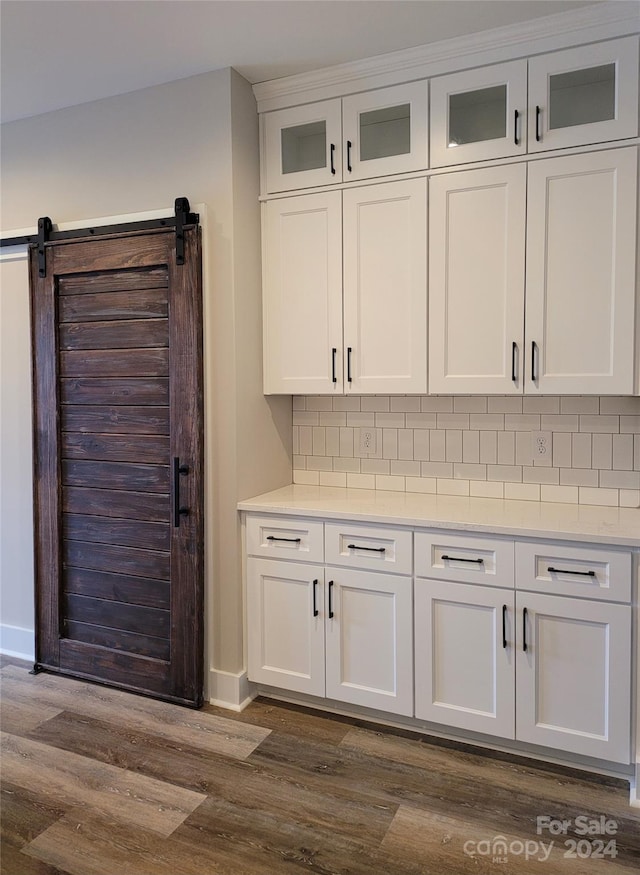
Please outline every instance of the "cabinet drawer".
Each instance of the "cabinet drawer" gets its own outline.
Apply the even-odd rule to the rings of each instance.
[[[469,583],[476,583],[508,588],[514,588],[514,546],[512,541],[465,535],[456,535],[444,532],[417,532],[415,536],[415,570],[416,576]]]
[[[339,565],[367,569],[372,569],[410,575],[412,570],[412,533],[406,530],[327,523],[325,527],[325,555],[327,564]]]
[[[544,593],[613,601],[628,602],[631,597],[631,552],[559,544],[517,542],[516,547],[516,584],[518,589]]]
[[[246,547],[248,555],[278,558],[301,559],[312,562],[322,562],[324,554],[323,533],[323,523],[318,521],[287,517],[246,516]]]

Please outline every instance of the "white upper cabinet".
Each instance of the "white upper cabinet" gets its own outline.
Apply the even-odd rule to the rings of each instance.
[[[347,189],[343,193],[345,391],[356,393],[425,393],[427,388],[427,236],[426,178]]]
[[[263,187],[268,192],[279,192],[329,184],[342,181],[341,122],[341,99],[334,99],[273,112],[262,116],[264,150],[263,159]]]
[[[527,67],[525,59],[435,78],[431,83],[431,167],[438,167],[523,154],[526,150]]]
[[[620,39],[535,57],[529,61],[529,152],[577,146],[638,136],[638,37],[628,37]]]
[[[363,179],[392,174],[426,169],[428,165],[428,139],[427,135],[428,103],[428,82],[421,81],[363,93],[348,97],[343,100],[343,135],[344,139],[343,172],[345,181]]]
[[[425,393],[427,386],[427,252],[426,179],[422,178],[272,200],[263,205],[263,328],[264,390],[266,394]]]
[[[636,304],[636,257],[637,147],[631,147],[531,162],[528,172],[528,206],[527,247],[525,392],[556,394],[632,394],[634,390],[634,327]]]
[[[342,211],[340,190],[268,201],[263,207],[263,333],[264,393],[301,394],[342,394]]]
[[[428,164],[428,82],[422,81],[367,92],[342,99],[338,98],[267,113],[261,117],[263,144],[263,191],[268,194],[426,169]]]
[[[523,361],[526,187],[526,167],[523,163],[499,167],[455,172],[432,177],[429,186],[429,391],[436,394],[473,393],[513,394],[523,392]]]

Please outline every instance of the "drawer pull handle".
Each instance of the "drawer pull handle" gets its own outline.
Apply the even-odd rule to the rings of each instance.
[[[518,127],[519,113],[517,109],[514,112],[514,145],[519,146],[520,142],[518,135]]]
[[[335,383],[337,382],[336,369],[336,362],[337,348],[332,348],[332,382]]]
[[[317,603],[316,599],[317,595],[317,591],[318,579],[313,579],[313,616],[316,617],[318,616],[319,612],[317,608]]]
[[[347,380],[350,384],[352,381],[351,364],[352,348],[348,346],[347,351]]]
[[[503,603],[502,612],[502,645],[505,650],[507,648],[506,629],[506,625],[507,605]]]
[[[516,357],[518,348],[517,344],[514,340],[512,343],[512,371],[511,376],[512,382],[517,383],[516,362]]]
[[[328,586],[328,616],[331,620],[334,616],[333,607],[333,592],[334,580],[330,580]]]
[[[571,574],[584,576],[595,577],[596,573],[592,570],[586,571],[582,571],[562,569],[556,568],[550,566],[546,569],[550,573]]]
[[[351,157],[352,142],[349,140],[347,140],[347,168],[348,172],[352,172]]]
[[[526,652],[528,648],[527,643],[526,635],[527,631],[527,622],[528,610],[525,606],[523,609],[523,651]]]
[[[332,175],[336,174],[335,164],[334,164],[335,144],[331,143],[330,146],[330,171]]]
[[[537,345],[535,341],[531,341],[531,379],[534,383],[538,380],[538,376],[536,372],[536,361]]]
[[[354,544],[347,545],[347,549],[353,549],[364,550],[372,552],[378,552],[383,553],[387,550],[385,547],[381,547],[373,548],[375,547],[362,546]]]
[[[443,560],[463,562],[482,564],[484,563],[484,558],[479,558],[471,559],[463,557],[459,557],[451,556],[443,554],[441,558]]]
[[[536,106],[535,127],[535,138],[537,142],[540,142],[542,138],[540,131],[541,110],[540,106]]]
[[[266,540],[275,541],[281,541],[295,543],[300,543],[302,538],[291,538],[271,536],[267,536]]]

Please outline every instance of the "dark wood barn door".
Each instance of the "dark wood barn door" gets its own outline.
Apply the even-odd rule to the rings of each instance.
[[[36,249],[30,251],[33,350],[35,539],[37,616],[36,664],[47,669],[91,679],[196,706],[202,703],[203,663],[203,465],[201,261],[200,228],[185,229],[185,264],[176,264],[176,232],[162,231],[54,244],[46,247],[46,277],[40,278]]]

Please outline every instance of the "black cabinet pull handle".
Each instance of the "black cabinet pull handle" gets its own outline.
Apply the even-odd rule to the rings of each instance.
[[[517,344],[514,340],[512,343],[512,369],[511,378],[514,383],[517,383],[516,364]]]
[[[384,553],[387,549],[383,547],[379,547],[375,548],[374,547],[362,546],[354,544],[347,545],[348,549],[355,549]]]
[[[506,625],[507,605],[503,603],[502,612],[502,645],[505,650],[507,648],[506,629]]]
[[[337,348],[332,348],[332,382],[335,383],[337,382],[336,369],[336,362]]]
[[[313,583],[313,616],[316,617],[318,616],[319,612],[317,608],[317,600],[316,602],[318,580],[314,578]]]
[[[523,651],[527,652],[528,649],[526,636],[527,632],[527,623],[528,611],[526,607],[523,610]]]
[[[535,341],[532,341],[531,346],[531,381],[536,382],[538,378],[536,370],[536,359],[537,345]]]
[[[180,497],[180,477],[189,474],[189,466],[180,464],[179,457],[174,457],[173,462],[173,475],[174,527],[179,527],[180,523],[180,516],[189,516],[189,508],[181,506]]]
[[[479,558],[471,559],[468,558],[451,556],[443,554],[441,558],[444,560],[453,561],[458,561],[472,563],[483,564],[484,560],[483,558]]]
[[[569,574],[585,576],[594,577],[597,575],[593,570],[585,571],[570,570],[564,569],[555,568],[550,566],[546,570],[551,573]]]
[[[518,137],[518,127],[519,113],[517,109],[514,112],[514,143],[516,146],[520,145],[520,141]]]
[[[295,543],[300,543],[302,538],[291,538],[272,536],[267,536],[266,540],[275,541],[281,541]]]
[[[330,580],[328,586],[328,593],[329,591],[328,600],[328,616],[331,620],[334,616],[333,607],[333,592],[334,580]]]
[[[542,139],[540,131],[540,124],[541,110],[540,106],[536,106],[535,132],[535,138],[538,143]]]
[[[347,140],[347,168],[348,172],[352,172],[351,158],[351,154],[352,142],[349,140]]]
[[[352,382],[351,367],[351,362],[352,348],[348,346],[347,353],[347,378],[348,382]]]
[[[330,146],[330,166],[331,174],[335,175],[336,171],[334,163],[335,144],[331,143]]]

